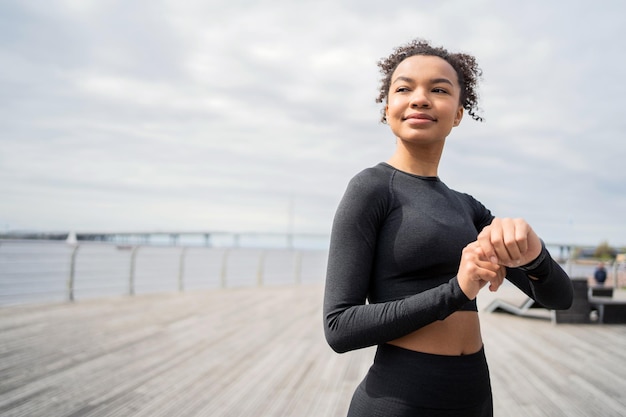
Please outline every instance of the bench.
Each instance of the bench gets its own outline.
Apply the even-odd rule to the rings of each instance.
[[[512,297],[508,300],[499,298],[492,301],[482,310],[488,313],[502,312],[524,317],[529,318],[551,320],[550,312],[541,305],[531,298],[523,294],[523,297]]]
[[[522,303],[517,305],[502,299],[495,299],[483,310],[490,313],[498,311],[504,311],[512,314],[519,315],[523,315],[532,307],[535,302],[531,297],[527,297]]]
[[[589,290],[589,297],[613,297],[613,288],[611,287],[601,287],[598,286],[594,287],[590,287]]]
[[[610,324],[626,323],[626,298],[622,297],[615,298],[613,288],[607,287],[589,287],[585,277],[572,278],[573,294],[573,301],[571,307],[566,310],[549,310],[549,317],[553,323],[586,324],[591,322],[592,310],[598,310],[597,323]],[[498,298],[490,302],[484,310],[489,313],[501,311],[525,317],[538,317],[529,310],[543,307],[525,294],[521,300],[519,296],[513,301]]]
[[[579,277],[577,278],[572,278],[571,280],[573,288],[573,301],[571,307],[566,310],[552,310],[552,319],[553,323],[574,323],[581,324],[590,323],[591,307],[589,301],[587,277]]]
[[[598,310],[598,322],[604,324],[626,324],[626,299],[617,299],[610,297],[590,297],[589,300],[590,305]]]

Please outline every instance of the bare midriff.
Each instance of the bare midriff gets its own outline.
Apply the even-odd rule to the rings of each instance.
[[[478,352],[482,347],[482,341],[478,313],[473,311],[457,311],[441,321],[434,322],[400,338],[387,343],[406,349],[419,352],[434,354],[455,356],[472,354]]]

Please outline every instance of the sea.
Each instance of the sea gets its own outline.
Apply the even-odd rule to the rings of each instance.
[[[240,287],[323,283],[326,271],[327,247],[319,242],[292,247],[278,244],[257,246],[253,243],[243,247],[239,246],[207,247],[199,244],[188,246],[173,246],[165,244],[145,245],[99,242],[75,242],[36,240],[0,240],[0,306],[37,303],[50,303],[154,293]],[[596,265],[592,263],[577,263],[565,261],[562,266],[571,277],[591,278]]]
[[[219,247],[115,244],[94,242],[82,242],[71,244],[61,241],[23,240],[0,240],[0,306],[29,303],[44,303],[138,294],[236,287],[317,283],[322,282],[325,273],[327,254],[327,249],[278,247]]]

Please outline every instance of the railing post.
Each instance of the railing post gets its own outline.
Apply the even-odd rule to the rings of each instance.
[[[72,250],[70,261],[70,269],[68,278],[67,283],[67,295],[68,301],[74,301],[74,292],[75,280],[76,258],[79,247],[79,245],[75,244]]]
[[[263,274],[264,270],[266,253],[268,251],[262,250],[259,257],[259,261],[257,269],[257,286],[260,286],[259,287],[263,285]]]
[[[130,264],[129,285],[128,290],[128,294],[132,296],[135,292],[135,275],[136,259],[136,255],[140,246],[138,246],[140,245],[134,246],[131,252]]]
[[[570,278],[571,278],[572,274],[572,266],[573,262],[571,254],[569,254],[571,255],[567,258],[565,271]]]
[[[301,251],[296,250],[295,252],[294,250],[294,278],[296,284],[300,285],[302,282],[302,255]]]
[[[180,255],[179,266],[178,284],[178,288],[179,292],[183,292],[184,290],[184,266],[186,253],[188,248],[186,247],[182,247]]]
[[[227,272],[227,264],[230,251],[230,249],[225,249],[224,253],[222,257],[222,264],[220,274],[220,284],[221,288],[226,288]]]

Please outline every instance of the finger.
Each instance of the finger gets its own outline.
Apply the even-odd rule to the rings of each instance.
[[[502,283],[505,275],[505,268],[502,266],[487,259],[480,245],[476,242],[466,247],[467,252],[464,253],[465,263],[468,267],[469,279],[475,281],[481,281],[482,285],[479,287],[481,288],[487,283],[489,283],[491,291],[496,291]]]
[[[493,247],[500,264],[503,265],[511,265],[512,255],[509,250],[514,252],[516,248],[513,246],[509,247],[514,239],[514,228],[512,220],[507,218],[499,219],[492,231],[490,236]]]
[[[529,246],[529,237],[532,230],[526,221],[522,219],[515,219],[515,237],[520,253],[520,257],[522,257],[527,253]]]
[[[511,262],[511,257],[507,249],[507,246],[505,242],[505,231],[510,228],[510,224],[509,219],[494,218],[490,226],[485,227],[479,236],[479,240],[483,249],[489,256],[491,262],[503,265],[507,265]]]
[[[468,245],[468,247],[472,252],[476,258],[477,260],[485,262],[490,262],[489,256],[486,254],[481,245],[479,241],[477,240]]]
[[[503,219],[502,223],[503,239],[509,258],[509,259],[501,263],[508,266],[515,267],[525,263],[530,245],[531,234],[534,235],[534,233],[528,224],[524,219],[519,218],[517,219]]]
[[[477,275],[481,282],[484,282],[489,284],[490,291],[495,291],[499,288],[502,283],[503,279],[498,271],[494,271],[490,269],[482,269]]]
[[[463,249],[457,277],[461,289],[469,299],[474,299],[478,293],[487,283],[487,281],[481,279],[481,267],[477,264],[481,262],[479,258],[482,251],[476,242],[472,242]]]
[[[517,264],[521,257],[521,251],[518,242],[518,238],[521,240],[525,240],[525,236],[518,236],[518,232],[523,232],[523,230],[519,230],[517,221],[512,219],[503,219],[502,226],[502,244],[508,256],[508,265],[513,266]]]
[[[504,278],[504,273],[502,272],[506,269],[502,266],[488,261],[483,261],[477,260],[475,263],[475,278],[489,283],[493,286],[498,287],[502,282]]]
[[[504,281],[506,273],[506,268],[502,266],[501,265],[499,269],[496,273],[496,278],[491,281],[490,282],[489,290],[492,292],[496,292],[500,287]]]
[[[499,263],[499,261],[494,247],[491,241],[491,237],[493,226],[486,226],[480,233],[477,238],[477,243],[480,247],[483,253],[484,259],[490,261],[495,264]]]

